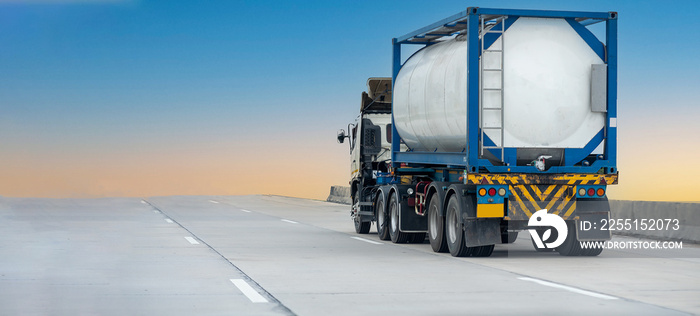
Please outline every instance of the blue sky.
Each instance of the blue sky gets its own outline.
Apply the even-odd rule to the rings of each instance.
[[[700,2],[688,1],[588,1],[256,1],[36,0],[30,1],[0,0],[0,152],[11,157],[19,152],[37,158],[65,155],[67,161],[72,153],[105,159],[115,155],[128,156],[157,148],[210,149],[245,142],[259,143],[256,148],[265,148],[266,142],[286,141],[300,144],[300,150],[328,150],[329,157],[343,157],[336,165],[345,171],[347,148],[335,144],[334,132],[355,118],[367,77],[391,75],[391,39],[465,9],[469,6],[563,10],[619,11],[619,56],[620,120],[660,115],[659,130],[676,124],[675,118],[699,117],[698,107],[700,23],[694,16],[700,8]],[[691,146],[700,145],[696,136],[689,136]],[[268,147],[265,155],[279,155]],[[324,144],[317,147],[303,147],[308,143]]]

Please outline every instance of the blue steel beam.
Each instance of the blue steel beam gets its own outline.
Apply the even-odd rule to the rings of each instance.
[[[591,19],[587,19],[579,22],[581,25],[586,27],[592,25],[603,22],[606,20]]]
[[[395,103],[393,98],[395,94],[393,93],[397,75],[402,66],[401,61],[401,44],[398,43],[395,37],[392,42],[393,50],[392,78],[392,107]],[[396,169],[399,165],[396,154],[400,152],[400,147],[401,139],[399,135],[395,124],[394,115],[392,110],[391,122],[392,126],[391,132],[392,134],[392,142],[391,146],[392,150],[391,158],[392,164],[392,168]]]
[[[575,11],[560,11],[538,10],[499,9],[471,7],[466,10],[414,31],[406,34],[397,38],[397,43],[413,43],[407,41],[413,38],[424,35],[429,32],[446,26],[451,27],[464,23],[464,19],[470,14],[485,15],[502,15],[532,17],[563,18],[579,18],[594,19],[581,22],[584,26],[597,23],[610,17],[615,12],[597,12]]]
[[[442,165],[450,165],[464,167],[466,164],[465,153],[454,153],[432,152],[398,152],[400,153],[395,153],[396,157],[400,162],[405,163],[427,164]]]
[[[558,18],[581,18],[602,19],[606,19],[610,18],[610,12],[597,12],[575,11],[561,11],[539,10],[502,9],[482,8],[475,7],[466,9],[474,14],[489,15],[505,15],[514,16],[535,17]]]
[[[397,43],[403,43],[412,38],[417,36],[422,35],[431,31],[439,28],[451,23],[455,23],[457,21],[466,17],[467,13],[465,10],[456,14],[427,26],[406,34],[395,39]]]
[[[470,172],[478,172],[479,136],[479,57],[480,53],[479,40],[479,17],[474,10],[469,10],[467,36],[467,106],[467,144],[466,153],[468,165],[467,166]]]
[[[601,60],[605,60],[605,48],[603,44],[598,39],[595,35],[590,32],[590,30],[580,24],[573,19],[568,18],[564,20],[566,20],[569,24],[578,34],[589,46],[601,59]]]
[[[606,21],[606,34],[607,54],[606,59],[608,72],[607,75],[607,106],[606,139],[605,148],[606,158],[610,163],[610,167],[616,169],[617,157],[617,79],[617,52],[618,48],[617,41],[617,12]]]

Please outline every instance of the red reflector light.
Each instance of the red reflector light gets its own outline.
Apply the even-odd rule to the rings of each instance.
[[[489,188],[488,193],[490,196],[494,196],[496,193],[496,189],[494,188]]]
[[[587,194],[590,196],[594,196],[595,194],[595,189],[591,188],[589,188]]]
[[[599,196],[603,196],[605,194],[605,190],[603,188],[599,188],[597,191],[597,195]]]

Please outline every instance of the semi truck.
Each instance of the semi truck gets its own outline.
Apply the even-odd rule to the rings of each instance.
[[[338,132],[338,143],[349,142],[351,161],[351,218],[358,234],[367,234],[374,222],[379,238],[397,243],[424,243],[427,238],[434,252],[448,252],[453,256],[489,257],[495,245],[513,243],[520,232],[527,231],[537,251],[556,251],[564,256],[597,256],[603,250],[582,247],[580,242],[610,240],[610,232],[589,223],[599,223],[611,217],[606,188],[618,182],[617,155],[617,13],[530,10],[469,7],[464,11],[393,39],[392,77],[370,77],[361,99],[360,114],[354,122]],[[564,227],[544,223],[542,214],[561,218]],[[404,60],[401,52],[410,48],[415,52]],[[605,26],[593,30],[589,27],[596,24]]]

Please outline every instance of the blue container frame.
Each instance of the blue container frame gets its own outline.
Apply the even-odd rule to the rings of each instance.
[[[400,152],[400,141],[392,141],[392,166],[395,170],[402,163],[420,165],[439,165],[457,169],[464,169],[470,173],[488,172],[495,173],[597,173],[601,170],[606,174],[617,174],[617,123],[617,12],[547,11],[543,10],[496,9],[488,8],[470,7],[464,11],[392,40],[393,52],[392,82],[396,83],[396,78],[402,66],[401,57],[401,45],[431,45],[436,42],[427,39],[423,40],[427,36],[449,36],[455,33],[435,33],[443,29],[461,24],[468,26],[461,32],[467,36],[467,107],[467,146],[465,152],[458,153],[442,152]],[[572,27],[607,64],[607,107],[605,127],[582,149],[565,149],[565,166],[556,166],[542,172],[533,166],[518,166],[514,165],[496,166],[486,159],[479,158],[479,60],[480,56],[479,23],[481,16],[509,16],[505,23],[506,28],[520,17],[561,18],[566,19]],[[586,26],[600,22],[606,22],[606,35],[605,44],[586,30]],[[594,160],[590,165],[576,165],[596,148],[605,139],[603,158]],[[392,112],[392,140],[400,140]],[[513,158],[515,153],[513,149],[505,148],[504,156]],[[567,154],[578,156],[582,159],[566,159]],[[486,38],[487,42],[497,38]]]

